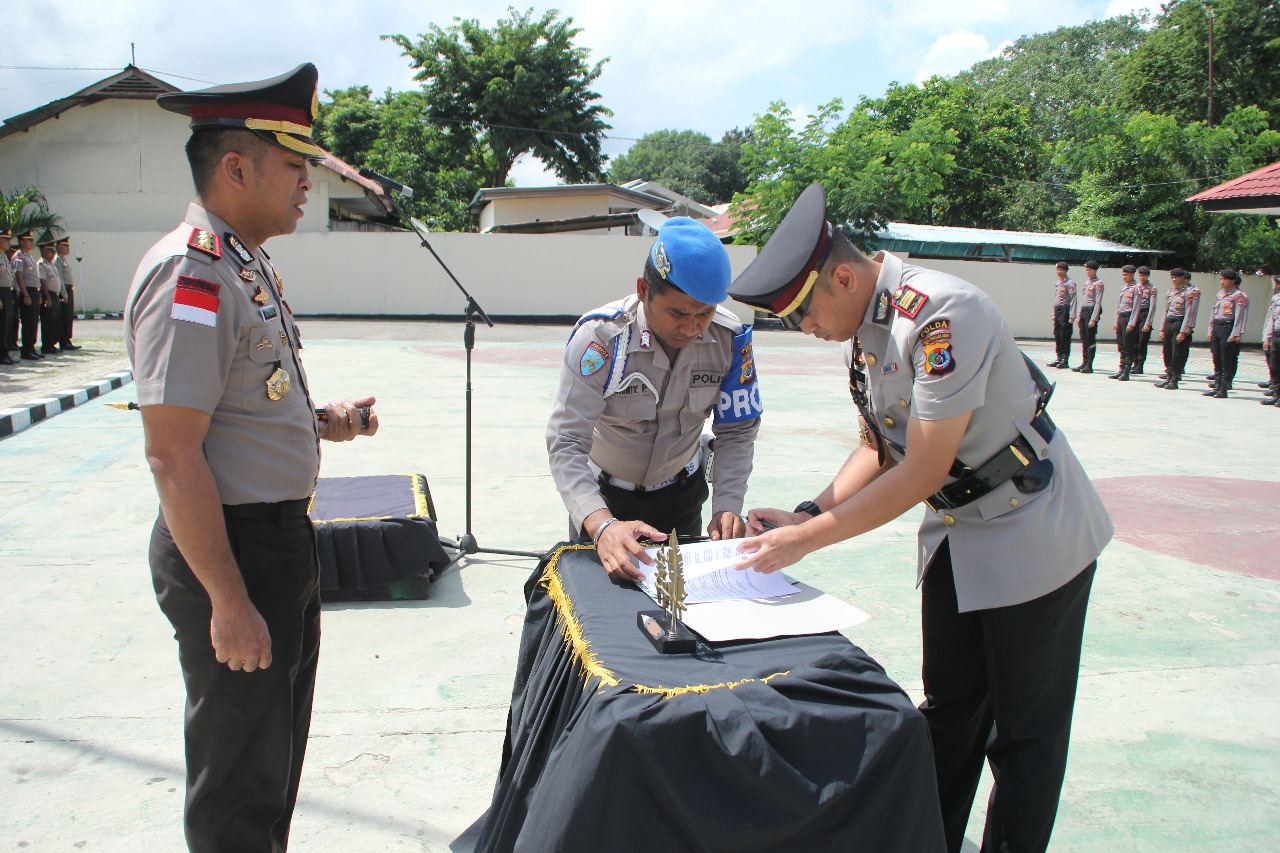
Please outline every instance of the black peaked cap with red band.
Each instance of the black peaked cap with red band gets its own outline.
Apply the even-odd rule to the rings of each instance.
[[[803,191],[756,258],[730,286],[729,296],[742,303],[773,313],[784,320],[802,306],[811,293],[817,271],[825,261],[831,249],[834,228],[826,218],[826,193],[821,184],[812,184]]]
[[[312,63],[304,63],[292,71],[267,80],[218,86],[200,90],[162,95],[156,101],[163,109],[191,117],[191,128],[195,131],[220,128],[242,128],[250,130],[267,141],[286,150],[314,158],[324,157],[326,152],[313,141],[310,132],[318,110],[318,71]]]

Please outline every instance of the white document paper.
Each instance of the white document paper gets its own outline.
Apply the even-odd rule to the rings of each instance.
[[[684,544],[679,547],[684,569],[686,604],[730,600],[746,600],[772,598],[796,594],[797,590],[780,573],[764,574],[751,569],[739,570],[732,567],[746,557],[736,549],[742,538]],[[637,558],[632,560],[646,576],[642,586],[649,595],[656,598],[654,583],[655,566],[640,564]],[[647,554],[654,559],[662,547],[645,549]]]
[[[764,574],[751,570],[737,570],[732,567],[746,556],[737,551],[741,538],[680,545],[686,580],[686,608],[681,621],[708,641],[719,642],[825,633],[855,626],[867,620],[870,615],[843,601],[805,584],[788,580],[781,572]],[[656,593],[652,579],[655,568],[632,559],[646,576],[641,586],[652,598]],[[645,551],[653,557],[660,548],[650,548]]]

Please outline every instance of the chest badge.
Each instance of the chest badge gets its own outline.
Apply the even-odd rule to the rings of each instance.
[[[273,305],[266,305],[259,310],[263,320],[268,322],[274,319],[278,316],[278,309]]]
[[[245,269],[241,269],[238,274],[245,282],[252,282],[256,279],[256,274],[253,270]]]
[[[265,335],[264,335],[260,342],[256,345],[256,349],[259,351],[270,348],[272,346],[270,337]]]
[[[898,370],[898,366],[895,362],[891,364],[888,364],[881,367],[881,375],[888,375],[894,373]]]
[[[260,305],[266,305],[268,302],[268,297],[266,293],[260,285],[256,285],[252,298],[254,302]]]
[[[266,381],[266,389],[268,397],[274,401],[279,401],[288,393],[291,387],[291,378],[287,371],[280,367],[277,361],[275,370]]]

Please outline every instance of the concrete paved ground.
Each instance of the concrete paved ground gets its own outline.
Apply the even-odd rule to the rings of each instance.
[[[1280,550],[1280,411],[1259,405],[1256,387],[1225,400],[1152,389],[1150,375],[1129,383],[1053,370],[1059,385],[1051,410],[1107,499],[1119,533],[1101,559],[1089,614],[1070,765],[1054,839],[1056,851],[1271,851],[1280,837],[1280,643],[1280,597],[1275,556]],[[93,401],[0,443],[0,787],[0,850],[182,850],[182,694],[172,633],[152,596],[144,551],[157,500],[142,454],[139,417]],[[302,851],[439,851],[485,809],[496,776],[523,610],[521,588],[533,561],[481,555],[441,578],[427,601],[327,605],[315,715],[291,848]],[[418,471],[427,474],[445,535],[463,531],[463,356],[460,325],[315,321],[301,323],[315,396],[377,394],[382,428],[376,439],[325,447],[324,476]],[[482,546],[543,550],[564,536],[564,512],[546,470],[543,436],[566,328],[506,326],[477,330],[474,529]],[[756,342],[766,408],[748,504],[789,506],[820,491],[857,438],[837,347],[796,335],[763,331]],[[872,613],[873,619],[847,632],[919,701],[920,652],[914,535],[921,509],[880,530],[808,558],[793,574]],[[119,323],[78,325],[88,355],[101,354],[104,374],[118,368]],[[1263,377],[1257,352],[1246,354],[1237,388]],[[968,834],[980,839],[985,783]],[[1029,341],[1026,351],[1044,362],[1052,345]],[[0,385],[0,408],[23,394]],[[1202,374],[1208,352],[1196,349],[1191,369]],[[1098,365],[1113,370],[1115,356],[1102,347]],[[132,385],[104,399],[132,400]]]

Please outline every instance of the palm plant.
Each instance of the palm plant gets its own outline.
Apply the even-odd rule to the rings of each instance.
[[[35,232],[38,239],[41,233],[62,228],[62,218],[49,209],[47,200],[40,188],[32,186],[19,189],[15,189],[7,193],[0,188],[0,225],[8,229],[15,236],[29,230]]]

